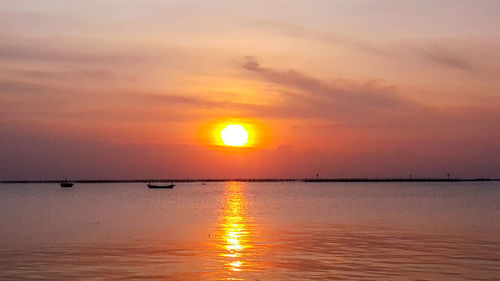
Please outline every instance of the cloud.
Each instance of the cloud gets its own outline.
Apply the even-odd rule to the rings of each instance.
[[[256,109],[260,107],[259,105],[249,104],[245,103],[241,103],[230,101],[216,101],[201,97],[192,95],[174,94],[149,93],[145,94],[137,94],[138,102],[143,102],[153,104],[172,105],[170,106],[176,107],[180,105],[185,106],[190,106],[191,109],[200,108],[215,108],[220,109],[236,110],[248,112]]]
[[[33,46],[11,45],[0,45],[0,58],[4,60],[16,60],[39,61],[46,61],[64,63],[85,63],[87,64],[91,63],[95,64],[112,63],[128,63],[142,61],[147,57],[143,56],[122,54],[117,54],[116,50],[112,51],[92,53],[88,51],[69,51],[53,47]]]
[[[248,56],[240,66],[252,77],[276,85],[282,97],[281,103],[259,107],[252,108],[254,115],[265,117],[310,120],[314,119],[326,121],[330,128],[348,128],[356,130],[363,128],[372,133],[379,134],[374,128],[382,128],[387,129],[393,133],[402,130],[408,135],[420,133],[429,134],[487,134],[500,124],[500,111],[498,103],[494,103],[487,105],[470,105],[458,107],[450,107],[419,103],[407,97],[412,93],[406,92],[403,96],[397,86],[385,85],[379,82],[349,81],[333,79],[332,82],[321,80],[295,70],[286,70],[264,66],[254,57]]]
[[[374,116],[401,114],[423,109],[423,106],[399,95],[393,86],[385,86],[375,82],[362,82],[339,80],[335,80],[331,83],[314,78],[294,70],[281,70],[262,66],[253,56],[247,56],[241,67],[246,70],[256,78],[282,87],[283,104],[274,109],[278,112],[291,111],[292,115],[335,119],[356,120],[369,119]]]
[[[450,68],[456,69],[468,72],[474,72],[475,68],[471,62],[467,60],[464,56],[460,56],[455,52],[436,44],[432,44],[432,45],[428,47],[423,49],[419,49],[420,55],[432,63]]]
[[[21,77],[29,79],[46,80],[62,81],[73,80],[80,80],[85,79],[97,81],[102,81],[100,80],[108,81],[112,79],[116,78],[117,74],[107,70],[101,69],[87,69],[67,71],[27,70],[10,69],[2,71],[8,73],[21,76]]]
[[[331,99],[344,104],[358,105],[368,103],[373,107],[413,106],[414,104],[410,101],[397,96],[390,87],[386,87],[368,82],[363,83],[351,82],[347,82],[344,80],[336,80],[332,84],[308,76],[295,70],[280,70],[264,67],[252,56],[248,56],[242,65],[244,69],[257,74],[267,81],[287,87],[304,91],[312,95],[320,96]]]
[[[6,80],[0,80],[0,95],[6,93],[11,94],[34,93],[42,92],[46,92],[51,89],[48,86],[20,81]]]
[[[253,25],[264,30],[275,34],[298,38],[303,38],[322,42],[335,45],[348,47],[350,49],[355,49],[363,53],[379,55],[390,55],[390,50],[368,43],[351,35],[350,37],[339,33],[321,31],[294,24],[272,20],[260,20],[253,23]]]
[[[261,20],[254,23],[255,26],[271,33],[297,38],[302,38],[339,46],[343,46],[350,50],[355,50],[361,53],[374,56],[388,60],[396,61],[409,58],[425,59],[423,61],[453,69],[456,69],[468,72],[474,72],[476,68],[471,61],[469,61],[465,55],[461,55],[451,49],[449,46],[445,47],[444,44],[434,42],[430,43],[425,41],[414,42],[410,44],[400,44],[401,42],[395,41],[391,43],[383,45],[376,44],[366,39],[332,32],[324,32],[289,23],[270,20]]]
[[[279,145],[276,149],[276,151],[281,152],[286,152],[284,153],[292,152],[293,150],[293,146],[289,144],[283,144]]]

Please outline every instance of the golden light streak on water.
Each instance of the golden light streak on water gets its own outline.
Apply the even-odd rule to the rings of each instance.
[[[221,215],[217,226],[218,232],[217,247],[219,250],[218,254],[222,259],[223,264],[226,271],[238,272],[250,269],[253,252],[250,251],[253,246],[250,240],[252,226],[247,213],[247,202],[243,190],[244,188],[243,183],[235,182],[231,182],[226,184],[226,190],[224,196],[223,207],[221,211]]]

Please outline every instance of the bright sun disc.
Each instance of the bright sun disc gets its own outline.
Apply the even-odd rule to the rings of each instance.
[[[243,126],[235,124],[231,125],[227,125],[220,133],[222,141],[225,145],[232,146],[242,146],[247,143],[248,137],[248,133]]]

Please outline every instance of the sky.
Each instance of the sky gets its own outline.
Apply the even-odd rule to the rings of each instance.
[[[87,0],[83,1],[0,1],[0,180],[182,178],[300,178],[320,176],[324,178],[373,177],[455,177],[500,177],[500,16],[500,1],[437,0],[433,1],[358,1],[296,1],[292,0],[218,1]],[[225,147],[218,138],[220,130],[227,124],[242,124],[249,132],[249,143],[243,147]]]

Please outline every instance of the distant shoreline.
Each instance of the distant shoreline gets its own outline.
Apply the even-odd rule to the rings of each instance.
[[[396,182],[469,182],[492,181],[500,181],[500,179],[480,178],[414,178],[336,178],[314,179],[309,178],[303,179],[289,179],[291,178],[275,179],[266,178],[262,179],[247,179],[243,178],[229,179],[173,179],[134,179],[128,180],[112,179],[108,180],[88,179],[69,179],[67,180],[76,183],[136,183],[159,182],[175,182],[179,183],[184,182],[319,182]],[[5,184],[18,184],[41,183],[59,183],[64,180],[2,180],[0,183]]]

